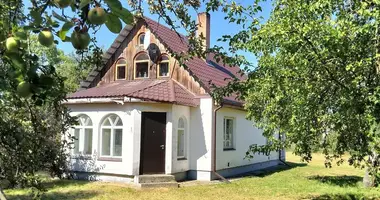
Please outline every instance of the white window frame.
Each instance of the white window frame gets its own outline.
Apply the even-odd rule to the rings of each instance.
[[[170,75],[170,59],[168,55],[165,54],[161,56],[161,61],[159,63],[157,69],[158,67],[157,72],[157,77],[169,77]],[[160,74],[161,68],[161,64],[164,64],[162,63],[167,63],[168,65],[168,72],[166,76],[161,76]],[[162,58],[163,58],[166,57],[166,60],[162,60]]]
[[[187,151],[186,152],[187,144],[186,146],[187,139],[186,141],[187,134],[186,130],[187,122],[185,117],[181,117],[178,119],[177,130],[177,159],[182,160],[186,159],[186,155]],[[184,140],[183,141],[183,147],[184,153],[183,151],[183,156],[179,156],[178,154],[179,144],[179,131],[183,131],[183,136]],[[184,127],[179,127],[179,123],[180,119],[182,119],[184,124]]]
[[[148,79],[150,76],[150,59],[142,60],[137,60],[139,56],[142,56],[140,55],[145,54],[149,59],[149,55],[145,52],[139,52],[136,56],[134,60],[134,67],[133,71],[134,75],[134,79]],[[140,63],[147,63],[147,76],[138,77],[136,71],[137,73],[137,64],[139,64]]]
[[[144,44],[146,33],[140,33],[138,36],[138,46],[143,46]],[[141,40],[141,37],[144,36],[143,42],[141,43],[140,44]]]
[[[235,145],[236,137],[235,130],[236,124],[235,120],[236,121],[234,117],[224,117],[223,124],[223,150],[226,151],[231,150],[235,150]],[[232,120],[232,133],[230,133],[230,139],[228,140],[230,145],[228,146],[225,145],[226,141],[227,128],[226,123],[227,125],[227,120]]]
[[[115,80],[126,80],[127,78],[127,67],[126,60],[124,59],[119,59],[116,64],[115,67]],[[118,76],[119,78],[118,68],[121,68],[119,67],[124,67],[125,69],[124,78],[119,79]],[[119,63],[121,62],[125,61],[124,62],[126,63]]]
[[[100,157],[111,158],[122,158],[123,152],[123,135],[124,130],[123,127],[123,122],[119,116],[115,114],[109,114],[102,120],[100,128],[100,136],[99,140],[100,144],[100,148],[99,151]],[[103,129],[109,129],[111,130],[111,134],[110,143],[111,141],[110,148],[110,155],[104,155],[102,154],[103,150]],[[116,128],[117,129],[121,129],[122,131],[121,151],[121,155],[119,156],[114,156],[114,141],[115,137],[114,137]],[[103,125],[107,119],[108,121],[109,119],[111,126],[107,126]],[[112,122],[111,118],[112,116],[116,116],[116,118],[114,122]],[[115,125],[117,124],[120,119],[122,124],[122,125]]]
[[[92,155],[94,149],[93,144],[94,132],[93,125],[91,118],[87,115],[83,114],[79,115],[78,114],[79,125],[73,127],[72,131],[74,136],[75,136],[75,130],[77,129],[81,130],[79,132],[79,138],[77,138],[79,147],[78,148],[78,153],[75,152],[75,146],[72,150],[72,154],[75,155],[81,155],[79,154],[88,155]],[[86,154],[84,153],[85,141],[85,130],[87,129],[91,129],[92,138],[91,145],[91,152],[90,154]],[[89,122],[89,123],[86,124],[86,123],[88,118]]]

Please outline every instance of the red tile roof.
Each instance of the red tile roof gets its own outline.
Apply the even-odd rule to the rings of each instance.
[[[242,76],[241,77],[240,68],[235,66],[233,67],[227,65],[223,65],[221,62],[217,62],[213,59],[214,55],[210,55],[209,59],[215,64],[213,65],[200,58],[194,58],[185,63],[188,68],[187,70],[194,76],[207,91],[211,91],[211,85],[214,84],[218,87],[224,86],[235,77],[242,80],[246,78]],[[167,48],[177,53],[186,52],[188,49],[188,41],[186,36],[177,33],[173,30],[151,19],[145,17],[144,20],[147,26],[151,31]],[[240,101],[233,102],[234,97],[227,97],[224,99],[230,103],[236,103],[240,105],[243,103]]]
[[[137,80],[135,81],[118,81],[110,83],[106,83],[100,86],[79,91],[67,97],[70,98],[104,97],[110,97],[125,96],[154,101],[171,102],[186,105],[197,105],[194,99],[194,95],[172,80]],[[214,84],[219,87],[227,85],[230,80],[234,77],[240,78],[240,67],[233,67],[225,66],[217,62],[213,59],[213,55],[209,55],[211,59],[206,61],[200,58],[194,58],[185,63],[189,72],[207,91],[211,92],[211,84]],[[143,19],[146,25],[151,31],[169,50],[178,53],[186,53],[188,50],[188,41],[186,37],[163,25],[151,19],[144,17]],[[119,45],[131,31],[132,27],[126,26],[116,39],[114,43],[117,41]],[[113,44],[110,48],[112,51],[107,51],[107,56],[103,58],[106,64],[114,52],[117,45]],[[226,97],[225,101],[230,104],[237,103],[241,106],[241,102],[234,100],[234,97]],[[91,81],[90,86],[98,84],[93,82],[101,79],[100,78]]]
[[[128,97],[135,98],[143,100],[163,102],[173,103],[183,105],[192,106],[196,106],[200,103],[194,98],[194,95],[182,87],[177,83],[171,79],[163,80],[139,80],[129,81],[125,80],[121,81],[116,81],[111,83],[107,83],[96,87],[83,90],[71,94],[67,97],[68,99],[89,98],[97,98],[120,97]]]

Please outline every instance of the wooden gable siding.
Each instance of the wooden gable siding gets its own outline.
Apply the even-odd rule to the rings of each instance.
[[[142,52],[146,52],[143,48],[138,45],[138,38],[141,33],[146,33],[147,29],[148,29],[143,22],[140,21],[131,31],[129,34],[114,53],[108,61],[105,68],[101,72],[100,77],[96,77],[99,79],[94,81],[96,84],[107,83],[115,81],[116,73],[115,73],[117,61],[122,58],[126,60],[126,69],[127,73],[126,76],[126,80],[134,80],[134,59],[136,55]],[[184,68],[179,65],[178,61],[172,57],[170,55],[163,44],[158,40],[151,30],[150,39],[150,43],[156,44],[159,48],[162,54],[166,54],[169,58],[169,66],[170,70],[169,74],[171,78],[178,82],[185,87],[190,91],[195,94],[205,94],[206,92],[194,78]],[[150,60],[149,73],[149,79],[167,79],[167,77],[158,77],[157,70],[158,65]]]

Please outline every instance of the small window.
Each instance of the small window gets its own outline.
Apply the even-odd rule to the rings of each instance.
[[[101,156],[112,157],[121,157],[122,155],[122,150],[123,124],[119,116],[112,114],[105,118],[102,123],[101,130]]]
[[[75,126],[74,133],[74,147],[73,152],[74,154],[78,154],[82,153],[86,155],[91,155],[92,153],[92,137],[93,131],[92,122],[90,118],[86,115],[80,115],[78,119],[79,119],[79,125]]]
[[[140,46],[143,46],[144,44],[145,37],[145,33],[143,33],[139,35],[139,40],[138,41]]]
[[[169,75],[169,58],[165,55],[161,57],[161,60],[158,66],[158,76],[161,77],[168,77]]]
[[[223,144],[224,150],[229,150],[234,149],[234,119],[232,118],[224,118],[224,146]]]
[[[134,74],[135,78],[148,78],[149,76],[149,57],[146,53],[142,53],[138,55],[135,60],[135,67]]]
[[[126,61],[123,59],[121,59],[117,62],[116,67],[116,79],[118,80],[122,80],[126,78]]]
[[[186,134],[185,121],[183,117],[179,118],[178,123],[177,134],[178,138],[177,143],[177,157],[178,159],[182,159],[186,158],[185,153],[186,153],[185,149],[186,145]]]

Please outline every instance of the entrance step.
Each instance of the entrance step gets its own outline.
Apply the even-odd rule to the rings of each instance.
[[[134,181],[136,183],[155,183],[172,182],[176,182],[175,180],[175,176],[171,175],[137,175],[139,176],[135,176]]]
[[[176,182],[175,177],[176,176],[170,175],[163,175],[159,174],[161,175],[141,175],[135,176],[134,181],[137,186],[141,188],[153,188],[164,187],[166,188],[171,187],[178,188],[179,184]]]

